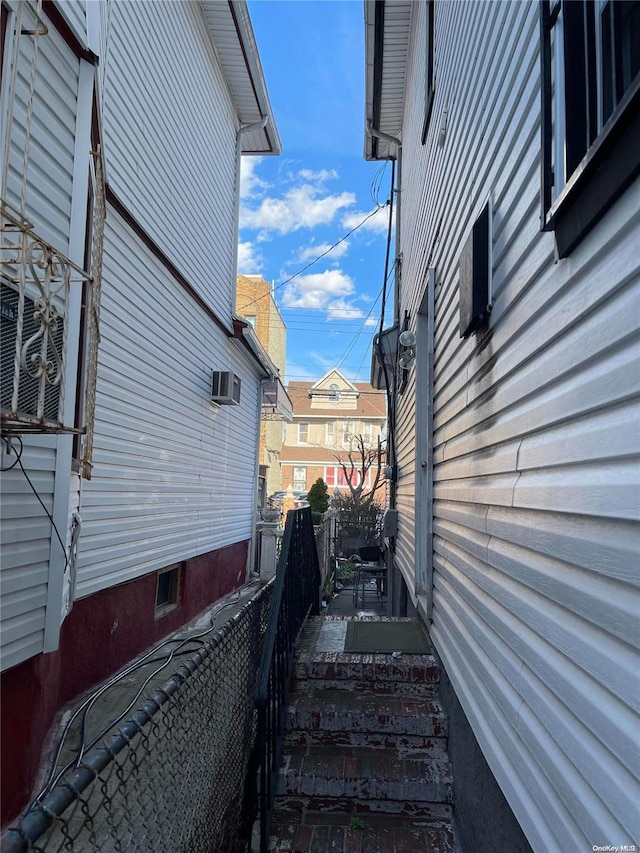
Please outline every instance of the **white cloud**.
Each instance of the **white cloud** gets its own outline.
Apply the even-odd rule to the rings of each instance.
[[[276,230],[280,234],[290,233],[304,227],[312,228],[316,226],[331,223],[339,212],[355,203],[355,195],[350,192],[321,196],[319,187],[307,184],[292,188],[281,198],[264,198],[258,207],[253,209],[243,205],[240,211],[240,228]]]
[[[264,263],[262,256],[256,249],[252,242],[238,242],[237,260],[238,258],[238,274],[251,274],[261,271]]]
[[[365,231],[377,233],[386,233],[388,229],[388,208],[382,207],[359,228],[360,232]],[[343,216],[341,223],[343,228],[350,230],[360,225],[368,214],[373,211],[350,211]]]
[[[241,199],[264,195],[264,190],[268,189],[269,184],[257,176],[256,171],[263,158],[254,156],[245,156],[241,158],[240,179],[240,197]]]
[[[364,325],[368,327],[374,327],[379,325],[379,320],[374,317],[368,317],[365,321]]]
[[[331,302],[327,305],[327,320],[352,319],[359,319],[365,316],[363,311],[352,303],[345,299],[338,299]]]
[[[343,241],[332,248],[330,243],[312,244],[301,248],[297,256],[297,261],[303,263],[308,260],[312,260],[327,253],[326,257],[330,257],[333,260],[344,256],[348,250],[349,246],[348,241]]]
[[[300,276],[287,286],[283,295],[283,303],[285,307],[312,308],[318,310],[324,310],[331,301],[351,295],[355,290],[353,281],[348,275],[337,268],[320,273],[316,273]]]
[[[326,170],[314,171],[307,169],[301,169],[298,174],[303,180],[310,181],[324,182],[324,181],[338,178],[338,172],[335,170]]]

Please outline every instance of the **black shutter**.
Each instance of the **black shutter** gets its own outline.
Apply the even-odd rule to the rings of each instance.
[[[489,314],[489,247],[490,232],[489,223],[489,204],[487,203],[475,223],[461,254],[460,262],[460,337],[467,337],[477,330]]]

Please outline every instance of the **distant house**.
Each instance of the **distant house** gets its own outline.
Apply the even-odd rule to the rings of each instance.
[[[382,388],[384,360],[392,394],[398,524],[393,561],[413,606],[424,619],[445,672],[442,690],[450,717],[450,748],[456,781],[456,817],[465,849],[556,853],[637,844],[640,837],[638,724],[640,515],[639,466],[640,145],[639,4],[623,2],[380,2],[366,2],[366,158],[396,160],[399,274],[394,324],[375,343],[373,373]],[[398,363],[405,351],[397,336],[405,329],[416,336],[414,367],[404,372]]]
[[[346,456],[351,449],[356,459],[357,438],[362,438],[366,448],[376,449],[386,423],[386,408],[385,395],[367,383],[350,383],[339,370],[334,368],[316,382],[289,382],[287,389],[293,405],[293,420],[286,428],[285,442],[280,455],[283,489],[292,486],[294,491],[307,491],[320,476],[327,485],[331,494],[335,488],[348,490],[347,477],[352,468]],[[380,490],[380,500],[384,498],[384,490]],[[375,474],[371,468],[369,479]],[[346,462],[347,473],[341,462]]]
[[[280,377],[284,378],[286,363],[286,327],[272,293],[271,284],[258,275],[238,275],[236,293],[236,311],[253,329],[258,339],[278,371]],[[273,398],[270,410],[263,407],[260,435],[260,465],[264,469],[265,493],[269,495],[281,489],[281,471],[279,459],[283,441],[283,420],[291,420],[292,405],[281,383],[276,383],[273,389]]]
[[[4,821],[25,804],[33,785],[45,735],[61,705],[99,681],[246,580],[254,531],[258,472],[258,422],[264,394],[277,380],[277,372],[249,325],[234,316],[240,154],[278,154],[280,149],[246,2],[143,3],[47,2],[40,4],[2,1],[2,193],[2,563],[2,801]]]

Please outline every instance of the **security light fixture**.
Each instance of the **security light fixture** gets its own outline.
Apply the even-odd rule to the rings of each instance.
[[[416,353],[416,335],[411,331],[407,329],[399,335],[399,349],[398,364],[402,369],[407,371],[411,369],[415,363]]]

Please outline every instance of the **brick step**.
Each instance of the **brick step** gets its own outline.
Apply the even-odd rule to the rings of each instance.
[[[368,692],[356,693],[345,691],[331,692],[307,682],[296,684],[289,701],[286,726],[290,730],[332,733],[347,732],[370,734],[378,733],[419,736],[425,738],[443,738],[447,736],[447,719],[439,702],[431,699],[393,695],[373,695]]]
[[[323,746],[336,753],[342,750],[365,749],[374,751],[395,749],[400,757],[427,757],[432,754],[446,752],[448,740],[444,737],[428,737],[415,735],[377,733],[312,730],[299,730],[291,729],[284,733],[283,748],[285,752],[300,752],[313,747]]]
[[[371,826],[356,817],[352,826],[298,825],[279,826],[272,842],[271,850],[293,853],[454,853],[454,835],[451,826],[435,827],[388,826],[384,827]]]
[[[363,800],[394,800],[404,804],[402,811],[411,808],[412,801],[436,803],[452,803],[452,784],[450,764],[446,755],[436,754],[419,758],[401,758],[395,750],[379,750],[374,753],[363,753],[355,748],[350,755],[345,751],[334,753],[321,746],[309,748],[305,754],[295,753],[285,755],[280,772],[280,785],[278,790],[284,795],[299,795],[329,797],[347,797]]]
[[[383,694],[394,693],[432,697],[436,695],[440,676],[438,666],[433,656],[408,654],[398,655],[378,654],[360,655],[341,652],[301,652],[296,657],[294,675],[295,680],[312,680],[318,682],[316,686],[324,689],[357,692],[362,690]]]
[[[391,800],[359,800],[351,798],[279,795],[276,799],[273,821],[279,824],[320,824],[349,826],[353,817],[359,817],[369,825],[384,826],[401,821],[407,821],[412,825],[443,825],[451,821],[453,814],[452,806],[448,803],[414,802],[409,809],[403,810],[403,802]]]

